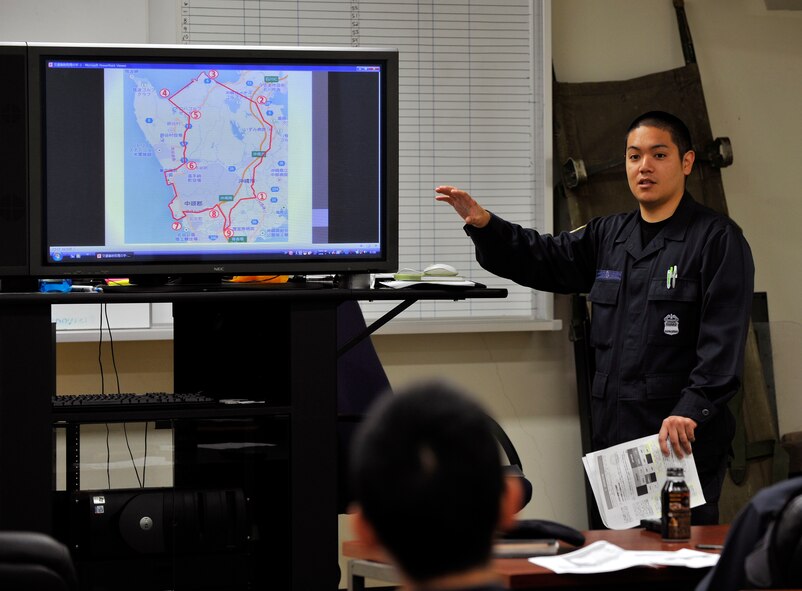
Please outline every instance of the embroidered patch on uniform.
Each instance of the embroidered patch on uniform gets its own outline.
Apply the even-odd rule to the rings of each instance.
[[[679,319],[675,314],[670,314],[664,317],[664,333],[671,336],[677,335],[679,332]]]
[[[597,271],[596,279],[620,281],[622,276],[621,271],[611,270],[602,270]]]

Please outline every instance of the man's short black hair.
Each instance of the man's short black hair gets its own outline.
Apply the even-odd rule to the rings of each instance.
[[[690,132],[685,123],[678,117],[670,113],[662,111],[649,111],[637,117],[630,125],[627,130],[627,135],[636,128],[643,126],[655,127],[663,130],[669,132],[673,141],[678,148],[680,157],[681,158],[689,151],[693,149]]]
[[[422,382],[378,401],[360,428],[353,448],[351,472],[355,497],[366,519],[372,526],[379,541],[409,577],[420,582],[486,565],[490,558],[494,533],[498,524],[501,499],[504,485],[499,451],[486,414],[480,405],[452,386],[441,382]]]

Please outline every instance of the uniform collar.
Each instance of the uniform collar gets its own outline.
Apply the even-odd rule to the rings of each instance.
[[[662,234],[665,239],[680,241],[684,240],[689,226],[692,219],[696,203],[692,196],[687,192],[685,192],[676,210],[663,230]]]
[[[670,218],[667,224],[645,249],[641,249],[640,233],[636,232],[639,222],[639,209],[629,214],[627,219],[615,240],[616,244],[626,243],[626,250],[637,259],[647,256],[652,253],[663,248],[666,240],[684,241],[693,213],[694,207],[696,203],[689,193],[685,192],[677,208]]]

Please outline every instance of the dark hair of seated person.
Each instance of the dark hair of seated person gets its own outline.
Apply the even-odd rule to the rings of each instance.
[[[499,527],[504,482],[497,444],[485,413],[480,405],[452,386],[441,382],[425,382],[416,384],[378,401],[361,427],[353,447],[351,473],[355,497],[361,516],[370,525],[373,534],[405,575],[417,583],[489,565],[495,530]]]

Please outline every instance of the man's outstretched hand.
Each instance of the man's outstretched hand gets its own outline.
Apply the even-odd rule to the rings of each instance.
[[[450,204],[460,216],[466,224],[479,228],[486,226],[490,220],[490,213],[482,207],[473,199],[469,193],[452,186],[438,186],[435,190],[437,194],[434,199]]]

